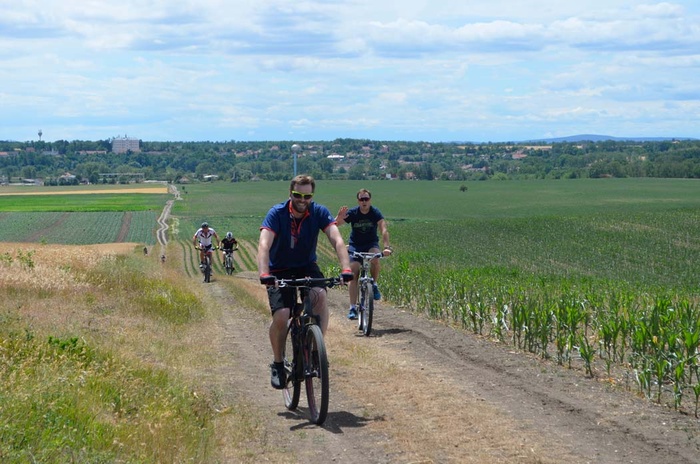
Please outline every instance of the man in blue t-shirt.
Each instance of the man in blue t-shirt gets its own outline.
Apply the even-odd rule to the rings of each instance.
[[[336,218],[338,226],[349,223],[352,228],[349,239],[349,252],[367,252],[376,253],[380,251],[378,233],[381,233],[383,247],[382,252],[385,257],[392,253],[386,222],[380,210],[371,205],[371,193],[366,189],[361,189],[357,193],[358,206],[348,209],[347,205],[341,207]],[[349,283],[350,307],[348,319],[357,319],[356,305],[357,301],[357,282],[359,275],[360,263],[358,259],[352,258],[351,263],[351,268],[354,274],[353,280]],[[380,270],[379,259],[373,259],[370,266],[370,272],[374,280],[373,291],[375,300],[379,300],[381,296],[377,284]]]
[[[309,277],[322,279],[323,275],[316,262],[317,256],[316,252],[318,236],[321,230],[325,233],[337,255],[342,271],[343,280],[348,281],[352,278],[347,250],[334,218],[327,208],[312,201],[315,189],[315,181],[310,175],[298,175],[291,181],[289,199],[284,202],[273,206],[268,212],[261,225],[257,257],[260,280],[267,288],[272,317],[269,333],[273,354],[273,362],[271,366],[271,385],[277,389],[284,389],[286,382],[286,374],[283,362],[283,352],[290,309],[294,302],[295,293],[293,288],[279,288],[275,286],[275,278],[286,279]],[[324,336],[328,327],[329,313],[326,302],[326,288],[311,288],[313,305],[313,313],[320,316],[320,326]]]

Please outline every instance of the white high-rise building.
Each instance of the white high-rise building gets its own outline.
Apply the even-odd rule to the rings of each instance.
[[[125,153],[129,150],[133,152],[140,152],[140,143],[139,139],[125,136],[123,137],[116,137],[112,139],[112,153]]]

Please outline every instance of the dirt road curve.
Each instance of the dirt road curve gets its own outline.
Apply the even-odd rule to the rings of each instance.
[[[168,191],[173,194],[175,198],[167,201],[163,210],[157,221],[159,226],[157,230],[157,240],[161,248],[161,255],[167,244],[167,231],[169,227],[167,223],[174,201],[181,199],[180,194],[176,186],[172,184],[168,186]]]
[[[222,310],[216,333],[208,335],[221,363],[201,375],[207,387],[222,392],[221,403],[238,402],[253,409],[281,454],[257,456],[254,461],[322,463],[543,463],[694,463],[700,462],[700,423],[695,419],[655,405],[630,393],[527,355],[514,353],[494,342],[432,322],[379,301],[373,336],[359,336],[355,323],[345,319],[347,295],[343,289],[330,290],[332,318],[327,340],[331,366],[331,395],[329,416],[322,428],[309,424],[304,411],[292,412],[285,410],[280,393],[269,386],[270,349],[267,333],[269,316],[240,306],[224,285],[226,279],[234,279],[262,299],[266,298],[253,272],[233,276],[215,276],[212,284],[202,284],[202,293]]]

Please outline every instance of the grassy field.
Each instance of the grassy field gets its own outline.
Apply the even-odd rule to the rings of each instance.
[[[445,320],[570,366],[573,361],[582,362],[587,374],[620,368],[645,396],[680,407],[683,401],[700,406],[700,364],[697,359],[700,331],[700,183],[694,180],[664,179],[589,179],[562,181],[476,182],[463,184],[446,182],[318,182],[315,199],[335,213],[341,205],[355,206],[355,191],[364,186],[373,192],[373,204],[382,211],[388,222],[396,255],[384,261],[380,284],[384,297],[393,304]],[[261,220],[271,205],[287,198],[288,182],[187,186],[184,202],[178,203],[173,213],[179,216],[179,238],[186,241],[204,219],[222,233],[230,229],[237,237],[255,242]],[[328,272],[338,271],[331,254],[322,253],[321,265]],[[346,238],[350,228],[342,227]]]
[[[204,399],[196,398],[184,379],[142,359],[168,359],[167,365],[178,364],[176,357],[166,353],[181,352],[187,343],[186,330],[205,316],[204,305],[188,290],[178,274],[169,276],[156,262],[132,253],[133,245],[66,247],[57,245],[24,247],[0,242],[0,374],[3,379],[0,389],[0,461],[5,462],[140,462],[211,462],[214,412]]]
[[[167,193],[167,188],[161,185],[133,186],[107,186],[44,187],[0,187],[0,241],[13,242],[37,242],[57,244],[83,244],[127,241],[151,245],[155,243],[156,222],[167,200],[173,197]]]
[[[630,385],[648,397],[692,413],[700,404],[700,291],[700,185],[697,181],[653,179],[465,183],[431,182],[318,182],[316,200],[335,212],[343,204],[354,205],[355,191],[367,186],[388,221],[396,254],[384,261],[380,284],[385,301],[434,317],[569,366],[575,363],[591,375]],[[242,407],[217,412],[215,398],[193,394],[197,379],[187,378],[188,365],[211,362],[201,341],[213,319],[211,308],[190,286],[200,281],[189,239],[203,219],[223,234],[229,229],[248,243],[247,251],[239,253],[241,263],[255,264],[250,251],[257,240],[259,223],[270,206],[287,198],[288,182],[232,184],[224,182],[180,187],[184,198],[175,204],[169,259],[165,265],[134,250],[87,246],[65,247],[51,242],[59,237],[86,244],[100,236],[110,239],[129,213],[132,221],[150,228],[168,196],[148,195],[156,211],[137,212],[129,202],[123,211],[77,212],[92,195],[73,195],[77,211],[0,212],[0,242],[31,236],[35,244],[0,243],[0,459],[4,462],[217,462],[216,442],[233,440],[241,461],[253,455],[248,443],[273,443],[262,438]],[[322,255],[326,269],[334,265],[327,248]],[[0,204],[9,205],[18,197],[4,197]]]
[[[631,214],[637,212],[659,212],[700,207],[700,183],[693,180],[663,179],[584,179],[586,180],[554,181],[472,182],[463,184],[453,182],[349,181],[318,182],[315,199],[335,213],[341,205],[356,206],[355,193],[361,188],[368,188],[373,193],[373,204],[381,209],[388,221],[395,223],[406,221],[449,221],[461,219],[479,219],[590,216],[607,213]],[[189,221],[194,226],[205,220],[220,228],[235,227],[241,236],[257,235],[257,227],[270,206],[287,198],[289,182],[222,183],[190,185],[184,187],[183,202],[176,203],[173,213]],[[459,190],[462,185],[467,187],[466,191]],[[252,232],[247,228],[254,224]]]

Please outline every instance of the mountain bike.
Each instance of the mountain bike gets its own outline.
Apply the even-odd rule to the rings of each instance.
[[[219,248],[212,246],[207,250],[200,247],[194,247],[200,251],[205,251],[205,261],[202,263],[201,270],[204,275],[204,282],[209,283],[211,278],[212,270],[212,252]]]
[[[312,314],[313,303],[310,291],[312,287],[323,287],[330,288],[341,283],[342,279],[338,277],[322,278],[308,278],[296,279],[278,279],[276,284],[280,287],[293,287],[297,290],[296,301],[290,312],[290,316],[284,350],[284,363],[287,376],[287,380],[283,393],[286,409],[295,410],[299,403],[302,381],[305,385],[308,405],[311,422],[320,425],[325,421],[328,412],[329,392],[328,362],[326,349],[321,329],[319,323],[319,316]]]
[[[224,253],[224,264],[225,270],[228,275],[232,275],[235,269],[235,266],[233,254],[234,251],[238,250],[238,246],[239,245],[235,244],[232,249],[223,249]]]
[[[357,308],[358,310],[358,330],[361,330],[365,336],[369,336],[371,332],[374,307],[373,287],[374,281],[370,272],[370,264],[373,259],[378,259],[384,257],[382,252],[373,253],[352,251],[350,254],[350,258],[362,259],[359,278],[357,283],[359,295]]]

